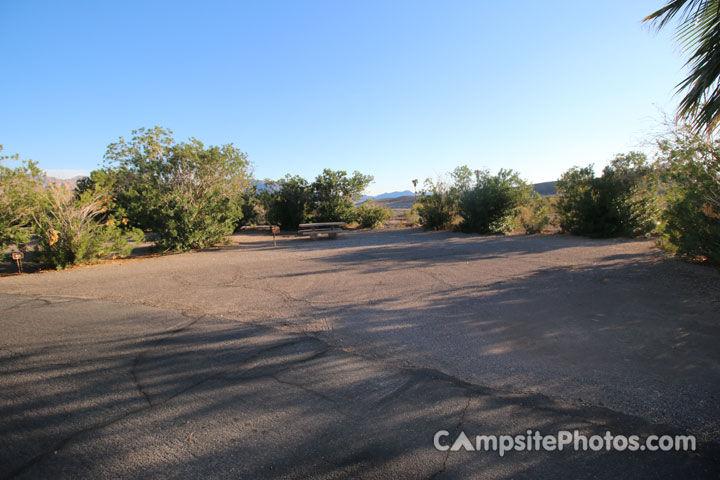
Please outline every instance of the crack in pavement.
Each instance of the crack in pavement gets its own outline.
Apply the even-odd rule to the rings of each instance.
[[[461,385],[471,386],[484,394],[499,396],[523,396],[527,402],[520,400],[518,404],[527,406],[550,413],[561,413],[596,426],[607,426],[605,422],[598,422],[589,418],[580,417],[573,413],[578,405],[585,410],[590,409],[602,413],[621,414],[634,419],[646,422],[651,425],[671,428],[671,426],[662,424],[656,424],[632,415],[613,410],[605,406],[579,405],[571,400],[560,397],[552,397],[532,391],[518,390],[509,390],[475,384],[435,367],[431,368],[413,366],[401,368],[408,371],[423,372],[435,372],[429,377],[435,379],[437,373]],[[381,357],[366,354],[355,349],[349,349],[343,345],[336,345],[329,343],[327,335],[323,335],[326,339],[322,338],[314,332],[285,332],[284,333],[297,336],[300,338],[269,347],[272,349],[285,347],[301,341],[305,338],[312,338],[321,342],[329,348],[334,348],[373,363],[378,363],[388,368],[399,368],[396,364]],[[130,302],[135,304],[177,312],[193,321],[188,324],[173,327],[160,333],[168,333],[158,344],[168,339],[171,335],[179,332],[195,323],[200,319],[207,317],[228,320],[224,318],[200,313],[195,314],[185,310],[141,302]],[[267,328],[277,331],[282,331],[275,326],[245,318],[240,323],[258,328]],[[112,299],[98,299],[79,297],[71,297],[56,295],[43,295],[43,297],[66,298],[77,300],[90,300],[111,301],[115,303],[123,303]],[[309,305],[314,305],[313,301],[298,299],[288,295],[290,299]],[[252,360],[265,352],[258,352],[242,363]],[[557,408],[561,405],[567,405],[571,408]],[[676,427],[671,430],[679,431],[684,430]],[[148,348],[139,355],[147,353]],[[54,303],[42,298],[49,304]],[[464,287],[469,290],[474,287]],[[277,293],[284,293],[281,289]],[[30,295],[23,295],[30,297],[35,297]]]
[[[294,339],[277,343],[257,351],[243,360],[231,364],[217,372],[192,383],[185,388],[160,401],[127,411],[123,414],[112,417],[86,428],[76,431],[57,442],[54,447],[38,455],[9,474],[7,478],[13,478],[26,471],[52,454],[60,450],[73,440],[84,434],[104,428],[137,414],[167,403],[201,385],[215,379],[222,378],[239,365],[245,365],[270,352],[298,344],[310,339],[322,343],[326,347],[307,357],[292,361],[287,365],[271,372],[258,375],[240,375],[237,380],[251,380],[257,378],[270,378],[279,383],[295,387],[328,401],[337,409],[338,400],[298,383],[280,378],[278,374],[323,356],[332,350],[337,350],[349,355],[356,356],[372,363],[382,363],[334,347],[315,337],[306,335],[298,336]],[[384,403],[391,397],[397,397],[422,379],[449,383],[464,390],[467,398],[459,419],[453,430],[455,435],[459,434],[472,401],[475,395],[496,397],[511,401],[520,406],[540,409],[545,411],[562,414],[589,424],[599,425],[590,419],[581,417],[560,407],[559,402],[538,394],[522,398],[511,398],[496,390],[472,384],[437,370],[425,368],[402,368],[385,366],[411,375],[410,379],[395,390],[381,398],[376,404]],[[449,450],[445,455],[441,468],[429,478],[434,479],[446,471],[449,455]],[[337,411],[343,415],[356,420],[363,419],[341,410]],[[611,414],[618,415],[618,413],[603,407],[593,407]],[[176,329],[177,333],[192,325],[188,324],[183,328]],[[157,347],[157,342],[144,352]],[[195,319],[192,323],[197,323],[200,319]],[[650,423],[651,428],[657,426]]]
[[[406,391],[419,382],[419,379],[415,376],[411,376],[408,380],[398,387],[392,391],[388,393],[376,401],[375,405],[380,406],[385,403],[388,402],[401,395]]]
[[[191,318],[191,321],[185,324],[185,325],[172,327],[164,332],[161,333],[166,335],[152,342],[143,350],[135,356],[131,369],[131,374],[136,388],[146,401],[151,408],[153,405],[150,395],[144,389],[137,375],[137,368],[140,362],[146,353],[152,349],[160,345],[165,341],[175,335],[185,330],[194,325],[207,316],[205,315],[198,317],[193,317],[185,312],[180,312],[187,318]]]
[[[37,296],[29,296],[30,298],[19,303],[6,308],[1,311],[8,311],[14,309],[26,307],[34,308],[53,304],[48,299]],[[39,304],[37,302],[43,302]]]
[[[355,420],[361,420],[365,418],[363,416],[357,415],[344,411],[337,406],[339,402],[338,400],[324,394],[308,387],[306,387],[301,384],[281,379],[274,374],[267,375],[267,377],[272,379],[281,384],[291,386],[299,389],[305,392],[322,399],[330,403],[335,411],[348,418]]]
[[[53,448],[37,455],[7,475],[8,479],[16,477],[42,461],[52,454],[60,450],[77,437],[110,426],[134,415],[167,403],[202,384],[225,375],[231,369],[238,365],[233,364],[212,375],[193,383],[165,399],[155,403],[151,402],[147,394],[137,382],[136,386],[146,401],[148,405],[130,410],[122,414],[114,416],[90,426],[76,431],[68,435],[56,442]],[[244,364],[263,354],[278,348],[301,342],[302,338],[296,340],[275,345],[261,350],[241,361],[240,365]],[[205,317],[205,316],[196,319],[183,327],[170,331],[170,335],[161,339],[163,341],[183,330]],[[146,353],[149,349],[157,346],[160,342],[156,342],[142,353]],[[132,377],[137,378],[134,373]]]
[[[160,333],[165,336],[148,344],[145,349],[133,357],[131,372],[137,389],[147,404],[98,422],[90,426],[71,433],[58,441],[53,448],[36,456],[13,471],[7,478],[18,476],[83,434],[102,429],[129,417],[167,403],[193,389],[207,382],[227,375],[232,370],[240,366],[248,364],[272,351],[292,346],[311,339],[320,343],[324,348],[307,357],[288,362],[285,366],[278,368],[267,367],[271,372],[257,376],[239,375],[238,380],[267,377],[284,384],[298,388],[330,402],[335,407],[340,401],[304,385],[280,378],[279,373],[295,368],[301,364],[321,357],[330,351],[335,350],[396,371],[405,372],[411,376],[404,384],[378,400],[377,405],[383,404],[390,399],[398,397],[421,379],[446,382],[463,389],[468,397],[454,431],[456,436],[462,427],[474,396],[488,395],[524,407],[562,415],[592,425],[608,426],[608,422],[603,421],[599,422],[594,419],[596,412],[611,418],[622,414],[623,426],[627,427],[627,421],[638,422],[651,429],[656,429],[658,425],[614,411],[605,407],[590,407],[586,405],[579,408],[571,403],[536,393],[503,392],[502,390],[476,385],[436,369],[426,368],[400,368],[395,365],[333,345],[313,335],[289,334],[284,333],[289,339],[255,351],[246,358],[230,364],[213,374],[193,382],[186,387],[166,398],[153,403],[150,396],[144,389],[137,374],[137,368],[145,356],[164,342],[206,318],[218,318],[208,315],[195,316],[180,310],[181,315],[191,320],[181,325],[176,325]],[[439,470],[429,478],[436,478],[447,470],[449,458],[448,451]],[[266,325],[254,325],[251,321],[242,323],[267,331],[277,331],[277,329]],[[346,412],[338,411],[346,417],[355,418]],[[590,413],[581,417],[581,412]],[[255,366],[247,368],[249,372]],[[258,370],[265,368],[259,365]],[[229,320],[220,318],[223,322]]]
[[[461,412],[460,418],[457,425],[453,428],[454,435],[457,436],[461,430],[463,424],[465,420],[465,417],[470,405],[472,397],[468,395],[466,404]],[[442,465],[439,471],[430,476],[428,480],[432,480],[443,474],[447,468],[447,464],[451,451],[452,450],[448,449],[445,454]]]

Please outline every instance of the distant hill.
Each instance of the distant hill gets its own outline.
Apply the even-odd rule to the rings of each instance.
[[[411,208],[415,200],[415,196],[411,194],[412,195],[407,196],[395,197],[389,197],[374,199],[369,199],[380,205],[394,209],[407,209]]]
[[[385,193],[375,196],[374,199],[379,200],[377,199],[393,198],[404,197],[413,195],[413,192],[408,190],[404,190],[406,191],[397,191]]]
[[[51,184],[62,186],[64,186],[70,189],[74,189],[78,181],[85,176],[79,176],[73,177],[69,179],[63,179],[55,177],[50,176],[46,176],[43,181],[44,186],[48,186]]]
[[[405,191],[400,191],[384,193],[376,196],[362,196],[358,204],[361,204],[370,200],[387,207],[395,209],[411,208],[415,198],[413,192],[407,190]],[[551,196],[556,194],[556,181],[533,184],[533,190],[543,196]]]
[[[551,181],[549,182],[545,182],[534,184],[533,187],[534,191],[543,196],[548,196],[556,194],[556,187],[557,181]]]
[[[407,190],[403,191],[386,192],[376,196],[372,196],[366,195],[362,196],[360,202],[364,202],[368,200],[374,200],[389,199],[410,196],[414,195],[412,191]]]

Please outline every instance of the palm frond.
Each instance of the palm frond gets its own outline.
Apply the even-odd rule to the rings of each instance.
[[[720,39],[720,0],[672,0],[667,5],[648,16],[645,21],[652,23],[658,30],[663,28],[673,19],[678,17],[680,22],[676,36],[682,47],[690,53],[690,57],[686,63],[690,73],[677,87],[678,93],[685,92],[679,105],[678,116],[683,118],[698,131],[704,130],[709,133],[716,129],[720,122]]]

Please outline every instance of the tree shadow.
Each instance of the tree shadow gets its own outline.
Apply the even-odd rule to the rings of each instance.
[[[0,356],[0,478],[116,477],[367,478],[502,478],[657,476],[717,478],[720,461],[718,450],[720,357],[716,347],[720,329],[717,305],[720,293],[715,272],[699,275],[693,266],[658,260],[646,253],[612,253],[581,264],[540,266],[531,263],[536,254],[562,255],[568,251],[631,242],[560,236],[487,237],[414,231],[351,234],[336,241],[289,240],[276,248],[303,260],[293,269],[280,262],[255,271],[268,257],[259,257],[248,280],[227,275],[229,281],[206,288],[244,288],[246,280],[282,298],[296,294],[279,313],[301,322],[321,318],[333,327],[304,335],[223,319],[107,302],[29,299],[12,302],[0,321],[6,337]],[[488,452],[438,452],[431,443],[436,430],[449,430],[449,442],[462,430],[469,435],[523,435],[529,428],[547,433],[576,429],[585,434],[698,434],[699,452],[513,452],[504,457]],[[410,299],[383,292],[385,279],[408,281],[406,291],[413,292],[412,278],[401,275],[418,270],[434,280]],[[500,261],[516,256],[527,269],[497,281],[477,260]],[[273,248],[250,241],[227,248],[263,252]],[[468,269],[462,278],[446,275],[460,268]],[[375,288],[363,299],[364,287]]]
[[[521,434],[532,428],[548,433],[575,428],[586,434],[623,433],[645,435],[677,431],[602,408],[559,402],[539,394],[506,392],[477,386],[432,369],[393,366],[336,348],[317,337],[296,335],[211,317],[193,318],[167,318],[152,309],[132,309],[116,314],[116,325],[98,340],[87,332],[101,325],[79,321],[50,338],[17,339],[1,358],[3,384],[0,411],[0,474],[3,478],[154,477],[330,478],[345,477],[396,478],[467,477],[510,478],[566,475],[609,478],[620,473],[633,476],[680,475],[714,478],[718,468],[716,447],[702,442],[700,454],[673,453],[547,452],[516,452],[504,458],[488,452],[439,452],[433,448],[433,436],[438,429],[451,431],[450,442],[462,429],[469,434]],[[106,302],[84,302],[74,307],[85,313],[114,306]],[[459,315],[453,323],[478,328],[477,320]],[[447,297],[436,308],[452,308]],[[459,303],[468,294],[454,293]]]
[[[348,345],[386,358],[421,365],[431,364],[446,372],[463,372],[463,377],[471,382],[512,390],[535,391],[602,405],[690,429],[709,439],[717,439],[720,426],[720,352],[716,347],[720,334],[720,316],[716,307],[720,297],[719,285],[694,277],[696,282],[688,284],[683,265],[671,265],[640,259],[632,263],[627,255],[607,257],[622,262],[580,266],[542,268],[519,278],[475,285],[447,286],[423,293],[422,298],[409,301],[384,298],[367,305],[316,306],[317,315],[332,319],[333,329],[328,335],[342,339]]]

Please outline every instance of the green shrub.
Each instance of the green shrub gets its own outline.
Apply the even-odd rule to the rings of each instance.
[[[536,193],[532,193],[529,205],[525,206],[520,215],[520,222],[526,234],[540,234],[550,222],[551,202],[548,198],[547,199]]]
[[[532,187],[523,181],[516,171],[501,169],[497,175],[493,176],[486,171],[475,172],[476,180],[474,186],[462,192],[459,202],[459,213],[463,220],[459,227],[465,232],[505,234],[515,229],[515,218],[520,207],[529,201],[530,192]]]
[[[296,230],[299,224],[309,221],[311,212],[313,197],[311,188],[307,181],[301,177],[286,175],[286,177],[276,182],[266,182],[267,189],[260,195],[265,208],[267,221],[272,224],[278,225],[285,230]]]
[[[564,173],[557,183],[557,189],[560,195],[557,205],[561,229],[569,233],[594,237],[610,237],[623,236],[632,237],[649,234],[657,228],[659,214],[656,170],[647,161],[645,154],[631,151],[628,155],[617,155],[604,170],[601,177],[595,178],[592,165],[584,168],[576,167]]]
[[[355,220],[357,216],[354,204],[359,198],[364,189],[372,182],[373,177],[364,175],[356,171],[351,177],[344,171],[335,171],[326,168],[316,179],[311,186],[313,194],[313,222],[344,222],[349,223]]]
[[[262,202],[261,193],[256,182],[254,182],[251,186],[244,191],[241,197],[241,209],[242,215],[238,222],[238,227],[243,226],[257,225],[266,221],[265,209]]]
[[[141,129],[133,132],[133,137],[129,143],[122,139],[109,146],[105,158],[111,167],[107,181],[111,184],[117,198],[118,212],[141,228],[152,230],[158,237],[156,244],[160,249],[183,251],[211,246],[220,242],[233,231],[242,215],[243,194],[249,185],[249,164],[246,155],[231,145],[205,147],[200,141],[192,138],[186,143],[175,143],[169,130],[156,127],[150,130]]]
[[[419,197],[415,205],[420,222],[426,230],[443,230],[451,228],[457,223],[458,207],[457,195],[455,190],[446,183],[442,181],[434,182],[427,178],[424,188]]]
[[[366,228],[376,228],[388,221],[393,217],[393,211],[389,208],[378,205],[373,202],[367,202],[357,207],[356,211],[357,215],[357,220],[361,227]]]
[[[15,245],[21,250],[25,249],[26,243],[30,240],[31,232],[32,213],[37,207],[37,199],[42,185],[41,180],[43,174],[32,161],[25,161],[19,166],[12,168],[0,164],[0,258],[9,245]],[[0,161],[18,161],[18,155],[11,156],[0,156]],[[0,145],[0,153],[2,150],[2,145]]]
[[[492,176],[486,171],[472,171],[468,166],[460,166],[450,173],[452,184],[440,180],[436,182],[426,180],[424,189],[414,206],[424,228],[434,230],[447,229],[459,225],[460,229],[467,232],[488,233],[505,233],[514,229],[516,211],[527,199],[531,187],[521,180],[518,174],[510,170],[500,170],[497,176]]]
[[[111,199],[109,194],[87,190],[77,195],[65,187],[52,186],[40,195],[37,208],[33,215],[38,241],[36,256],[42,262],[61,269],[76,264],[91,263],[103,258],[128,256],[132,248],[127,238],[131,237],[139,243],[144,237],[140,230],[125,227],[126,221],[118,221],[108,214]]]
[[[692,260],[705,260],[720,265],[720,141],[713,142],[686,131],[678,131],[670,138],[659,142],[660,152],[659,161],[665,182],[667,206],[662,216],[663,224],[661,239],[661,246],[681,257]]]
[[[418,211],[418,204],[414,203],[412,207],[404,212],[404,219],[406,224],[411,226],[415,226],[421,224],[421,220]]]

